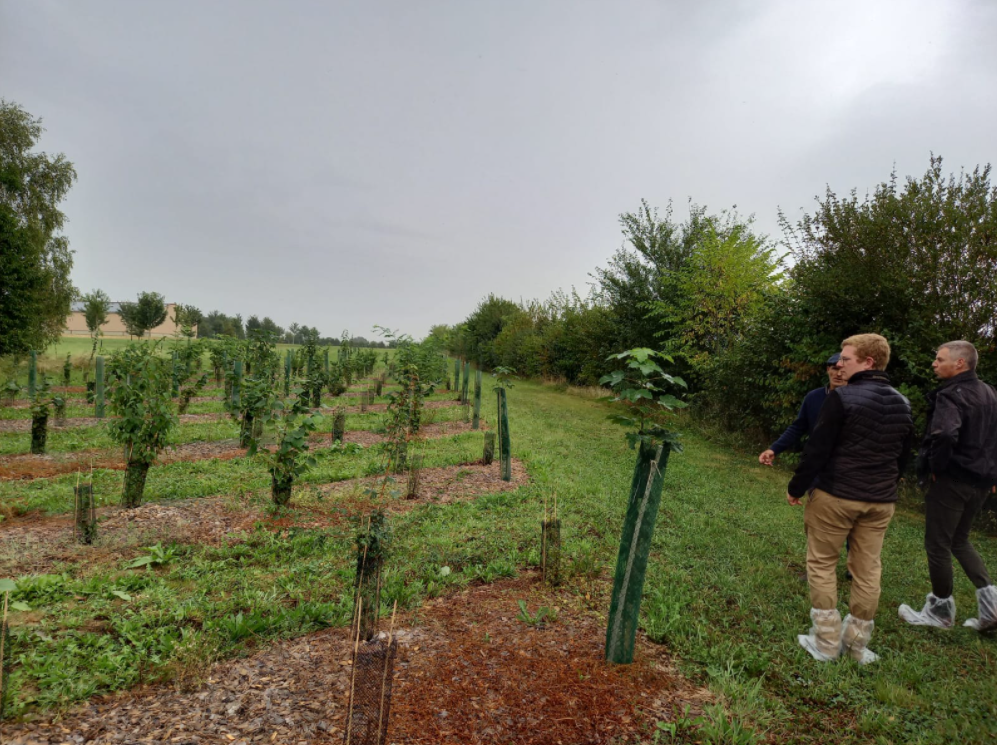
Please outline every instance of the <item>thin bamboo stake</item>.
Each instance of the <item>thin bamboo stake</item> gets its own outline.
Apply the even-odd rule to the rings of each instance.
[[[77,476],[78,476],[74,495],[74,540],[78,543],[80,538],[79,529],[79,514],[80,508],[79,491],[80,479],[81,477],[79,469]]]

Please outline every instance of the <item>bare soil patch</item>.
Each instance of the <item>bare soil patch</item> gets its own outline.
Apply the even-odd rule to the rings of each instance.
[[[607,582],[594,582],[587,593],[543,588],[533,572],[520,577],[477,587],[433,601],[416,611],[398,615],[393,633],[400,645],[395,667],[388,741],[400,745],[467,743],[515,745],[629,743],[648,737],[655,720],[670,720],[687,705],[698,714],[709,693],[681,678],[664,647],[652,645],[640,635],[634,665],[613,666],[602,661]],[[232,743],[342,743],[351,665],[351,647],[346,629],[330,629],[278,644],[245,658],[212,665],[198,689],[185,692],[164,683],[93,700],[58,720],[47,719],[4,726],[5,741],[11,745],[51,745],[55,743]],[[539,628],[516,619],[517,600],[525,600],[532,611],[541,604],[557,610],[557,620]]]

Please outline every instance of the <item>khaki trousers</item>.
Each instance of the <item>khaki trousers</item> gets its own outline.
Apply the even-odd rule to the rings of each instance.
[[[882,567],[881,552],[886,530],[894,514],[895,504],[865,502],[838,498],[820,489],[815,489],[807,500],[804,516],[808,539],[807,568],[812,608],[830,610],[837,607],[837,591],[836,568],[842,547],[847,538],[850,542],[847,565],[853,577],[850,601],[850,612],[855,618],[872,621],[878,608]]]

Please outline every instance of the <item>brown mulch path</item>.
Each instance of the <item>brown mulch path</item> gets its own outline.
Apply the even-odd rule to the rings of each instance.
[[[403,513],[425,503],[444,504],[471,499],[484,494],[515,490],[530,480],[524,466],[513,458],[513,479],[509,483],[500,479],[497,462],[485,467],[477,463],[421,470],[419,495],[411,499],[404,498],[405,476],[396,476],[397,483],[373,500],[363,490],[381,485],[383,478],[352,479],[328,485],[307,484],[295,488],[290,515],[274,520],[270,515],[265,493],[247,497],[223,496],[146,503],[131,510],[116,505],[98,508],[98,540],[96,546],[81,546],[74,541],[72,516],[28,514],[0,522],[0,576],[21,576],[34,573],[51,573],[58,564],[86,561],[89,568],[138,556],[141,548],[158,542],[215,545],[240,541],[242,532],[251,531],[258,523],[272,530],[293,526],[309,529],[323,529],[345,524],[352,515],[366,513],[376,504],[390,513]]]
[[[678,673],[665,647],[653,645],[639,634],[634,664],[626,666],[609,665],[602,660],[608,581],[593,581],[585,594],[570,589],[552,590],[540,585],[534,572],[516,578],[483,585],[428,602],[419,610],[398,615],[392,632],[399,644],[393,681],[388,742],[400,745],[505,744],[528,745],[627,743],[650,738],[655,720],[673,720],[688,704],[695,715],[710,700],[708,692],[691,684]],[[57,743],[181,743],[186,745],[272,743],[342,743],[351,670],[351,645],[347,629],[331,629],[275,644],[246,658],[217,663],[201,673],[202,684],[190,691],[162,683],[92,700],[59,719],[5,725],[4,732],[7,745],[53,745]],[[524,600],[532,614],[542,605],[557,609],[557,620],[539,627],[517,620],[518,600]],[[391,620],[382,619],[382,630],[387,630]]]

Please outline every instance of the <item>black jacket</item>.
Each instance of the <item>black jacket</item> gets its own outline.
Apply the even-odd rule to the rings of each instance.
[[[788,493],[800,498],[812,485],[840,498],[869,502],[892,502],[897,500],[897,483],[906,467],[914,440],[913,422],[909,401],[889,384],[889,377],[882,371],[869,370],[854,374],[845,386],[832,391],[823,405],[817,424],[804,451],[802,460],[789,485]]]
[[[918,455],[918,474],[923,478],[929,474],[946,475],[956,480],[979,487],[991,487],[997,483],[997,394],[992,387],[979,379],[974,371],[967,371],[946,380],[927,397],[929,405],[926,430]]]

